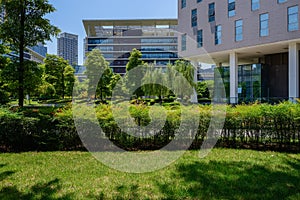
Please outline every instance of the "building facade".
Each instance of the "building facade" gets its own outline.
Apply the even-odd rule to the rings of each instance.
[[[96,48],[100,49],[104,57],[110,64],[110,66],[114,72],[122,75],[126,73],[126,65],[131,51],[135,48],[141,51],[142,55],[142,60],[148,63],[153,63],[157,66],[165,67],[169,63],[173,63],[178,59],[177,36],[175,29],[177,25],[177,19],[140,19],[136,20],[83,20],[83,24],[87,35],[85,39],[85,56],[89,52]]]
[[[78,65],[78,35],[73,34],[64,32],[65,33],[61,33],[57,39],[57,55],[69,61],[69,64],[73,66],[74,65]]]
[[[30,47],[31,50],[39,54],[44,57],[46,57],[47,51],[47,47],[42,44],[43,43],[38,43],[38,44],[32,47]]]
[[[251,100],[270,98],[275,98],[292,99],[299,98],[299,46],[300,42],[299,11],[299,0],[247,0],[243,1],[233,0],[178,0],[178,31],[182,34],[179,37],[179,54],[187,58],[196,63],[201,62],[214,64],[218,67],[224,82],[227,96],[230,103],[237,103],[240,99],[247,98]]]

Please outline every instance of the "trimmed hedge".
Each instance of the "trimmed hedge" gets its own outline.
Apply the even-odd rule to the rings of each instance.
[[[260,104],[246,105],[238,105],[234,107],[228,106],[224,126],[219,136],[218,146],[225,147],[263,149],[300,152],[300,105],[288,102],[284,102],[277,105]],[[10,152],[31,151],[74,150],[83,150],[85,149],[78,135],[74,124],[72,110],[70,105],[63,108],[30,108],[17,111],[13,111],[6,108],[0,108],[0,151]],[[126,133],[121,130],[113,116],[110,105],[98,105],[96,109],[96,115],[100,125],[105,134],[113,143],[122,148],[128,150],[149,150],[158,149],[165,146],[173,140],[175,136],[175,131],[179,128],[182,111],[179,105],[173,104],[165,104],[166,114],[166,119],[162,129],[157,128],[155,135],[151,135],[147,132],[138,132],[143,138],[135,137]],[[183,127],[182,132],[192,132],[197,133],[194,135],[190,134],[189,137],[179,138],[182,140],[195,140],[190,148],[195,149],[200,147],[203,141],[207,137],[206,133],[210,124],[212,107],[208,105],[199,105],[200,115],[188,106],[181,108],[182,109],[188,109],[188,116],[186,120],[189,121],[195,117],[199,117],[199,125],[197,130],[192,130],[189,126]],[[136,124],[143,126],[147,125],[152,121],[149,114],[150,106],[142,105],[131,105],[129,110]],[[122,122],[124,127],[128,126],[128,130],[133,130],[126,116],[120,116],[117,120]],[[88,110],[82,108],[82,116],[88,115]],[[157,119],[164,120],[161,114]]]

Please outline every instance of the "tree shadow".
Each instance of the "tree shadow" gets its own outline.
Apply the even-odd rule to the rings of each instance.
[[[10,171],[5,171],[0,173],[0,183],[2,181],[8,177],[15,173],[15,171],[11,171],[9,170]],[[0,164],[0,168],[2,168],[8,165],[6,164]]]
[[[113,195],[113,199],[118,200],[136,199],[143,199],[138,193],[139,186],[136,184],[132,184],[128,185],[120,185],[116,187],[115,188],[116,193],[117,194]],[[95,199],[99,200],[110,199],[112,198],[109,198],[105,197],[105,194],[102,192],[101,194],[95,197]]]
[[[175,189],[173,183],[162,183],[157,180],[157,184],[161,192],[169,199],[251,199],[262,199],[266,200],[283,199],[291,198],[298,199],[300,198],[300,160],[296,159],[287,159],[284,169],[270,169],[262,165],[253,165],[253,163],[247,162],[211,161],[207,163],[198,161],[191,163],[178,165],[176,171],[173,175],[173,180],[179,181]]]
[[[60,191],[61,190],[61,186],[59,182],[59,179],[55,179],[46,183],[39,183],[31,187],[29,192],[23,192],[18,190],[16,186],[10,186],[2,188],[0,192],[0,199],[3,200],[13,200],[17,199],[28,200],[38,200],[36,199],[45,200],[67,200],[72,199],[73,194],[68,194],[60,196],[62,197],[57,197],[57,195]]]

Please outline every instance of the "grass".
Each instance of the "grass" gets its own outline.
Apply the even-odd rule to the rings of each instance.
[[[50,199],[169,199],[275,199],[300,199],[300,154],[291,154],[272,152],[261,152],[248,150],[214,149],[208,156],[203,159],[198,158],[198,151],[187,151],[183,157],[164,169],[150,173],[138,174],[123,173],[109,168],[99,162],[87,152],[32,152],[15,154],[11,153],[5,154],[0,154],[0,199]]]

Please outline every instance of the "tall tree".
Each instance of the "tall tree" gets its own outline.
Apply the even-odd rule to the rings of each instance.
[[[74,73],[75,71],[73,67],[69,65],[64,69],[64,82],[65,94],[68,96],[72,96],[73,89],[75,81],[75,77]]]
[[[135,93],[132,93],[139,97],[143,95],[143,91],[141,87],[142,79],[144,75],[144,73],[127,73],[127,78],[126,83],[127,81],[127,87],[131,89],[136,87],[136,91],[130,91]],[[133,69],[137,67],[145,65],[143,64],[145,63],[141,60],[142,56],[142,53],[138,50],[134,48],[131,52],[130,55],[129,60],[126,66],[126,72],[128,72]]]
[[[74,73],[73,75],[71,74],[75,72],[69,68],[73,68],[69,65],[68,61],[56,55],[53,55],[47,54],[45,60],[44,58],[45,74],[45,78],[46,82],[52,85],[55,89],[56,96],[57,95],[63,98],[65,98],[64,97],[66,93],[66,85],[73,85],[74,83],[75,78],[74,77]],[[68,75],[67,80],[65,76],[65,75]],[[68,81],[72,81],[69,84]]]
[[[108,95],[109,95],[111,90],[110,87],[110,82],[113,74],[110,67],[109,68],[109,63],[106,61],[101,52],[99,49],[93,49],[87,56],[86,61],[85,59],[86,72],[85,72],[89,81],[88,88],[88,95],[89,97],[93,95],[96,100],[98,94],[99,98],[100,96],[101,102]],[[101,77],[98,75],[102,74],[102,76]],[[92,93],[96,91],[96,93],[92,94]]]
[[[59,34],[59,30],[56,26],[51,25],[49,20],[45,18],[45,15],[55,11],[55,9],[52,5],[48,3],[48,0],[6,0],[0,2],[1,7],[5,12],[4,22],[0,26],[0,38],[9,44],[13,51],[19,54],[18,73],[18,95],[19,101],[18,103],[21,108],[23,106],[24,92],[24,73],[25,69],[24,62],[24,51],[26,47],[31,46],[35,46],[39,42],[44,43],[45,40],[51,40],[51,36]]]

